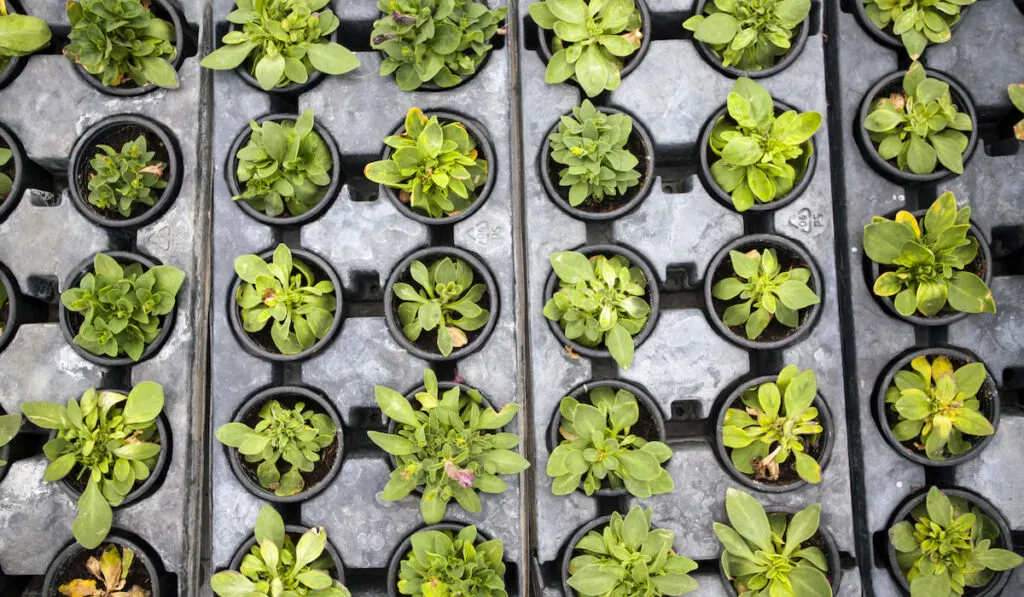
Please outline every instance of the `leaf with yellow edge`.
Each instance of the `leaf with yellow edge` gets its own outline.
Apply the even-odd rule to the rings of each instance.
[[[904,224],[911,228],[917,238],[921,238],[921,231],[916,218],[909,212],[905,210],[900,210],[895,217],[895,221]]]
[[[937,382],[945,375],[953,376],[953,368],[951,362],[945,357],[938,357],[932,362],[931,367],[932,378]]]

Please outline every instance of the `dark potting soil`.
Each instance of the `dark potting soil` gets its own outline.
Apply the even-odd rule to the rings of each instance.
[[[974,260],[965,266],[963,271],[972,272],[984,281],[989,265],[984,258],[984,254],[980,248]],[[947,302],[933,318],[939,318],[952,316],[960,313],[953,309]],[[894,272],[898,269],[896,266],[879,264],[879,273]],[[883,300],[888,301],[894,306],[895,296],[890,297],[878,297]],[[873,288],[875,281],[874,279],[868,280],[868,286]],[[920,317],[927,318],[918,311],[915,311],[913,315]],[[969,238],[975,238],[973,234],[969,234]],[[870,267],[870,260],[865,261]]]
[[[623,195],[606,196],[600,201],[590,196],[574,208],[593,213],[606,213],[616,210],[633,200],[641,189],[650,167],[651,156],[646,154],[646,149],[635,127],[632,131],[627,141],[626,148],[640,161],[636,168],[640,173],[640,177],[636,185],[627,189]],[[560,171],[568,167],[555,161],[550,153],[546,156],[551,185],[557,192],[560,198],[568,204],[569,200],[569,189],[559,185]]]
[[[791,455],[786,462],[779,465],[779,477],[773,481],[762,475],[758,475],[755,467],[755,473],[747,477],[762,483],[775,486],[784,486],[799,482],[802,480],[795,468],[795,458]],[[805,453],[818,461],[822,454],[824,446],[824,431],[812,439],[806,440]],[[731,404],[730,408],[745,409],[742,400],[738,399]],[[726,448],[727,452],[731,454],[732,449]],[[819,414],[819,424],[822,420]],[[721,434],[721,428],[716,432]]]
[[[99,558],[110,543],[105,542],[93,550],[80,549],[74,557],[68,559],[57,571],[54,578],[54,589],[75,579],[95,579],[86,568],[87,563],[90,557]],[[150,578],[147,570],[139,558],[146,557],[142,554],[135,553],[126,582],[124,591],[136,585],[146,591],[152,592],[154,580]],[[60,597],[55,591],[53,594],[44,597]],[[121,545],[114,543],[118,547],[119,551],[123,549]],[[98,586],[102,587],[102,581],[97,581]]]
[[[108,145],[119,153],[124,144],[135,140],[141,135],[145,137],[148,151],[155,152],[154,160],[162,164],[165,169],[170,167],[169,153],[159,136],[147,128],[136,125],[125,125],[107,128],[101,136],[96,138],[90,149],[84,152],[76,170],[75,184],[78,188],[85,205],[92,211],[109,220],[128,220],[117,209],[97,207],[88,201],[89,192],[88,185],[93,175],[91,161],[98,154],[104,153],[96,145]],[[153,207],[137,203],[133,204],[131,217],[137,217]],[[165,189],[157,189],[156,202],[160,199]],[[169,177],[166,171],[161,179],[166,182]]]
[[[304,483],[303,492],[316,486],[327,477],[339,453],[339,437],[336,433],[333,442],[319,452],[320,460],[315,463],[312,471],[300,473]],[[304,402],[304,408],[330,417],[330,413],[326,412],[316,403],[301,396],[289,395],[279,395],[272,398],[280,403],[285,409],[293,409],[298,402]],[[257,487],[262,487],[257,474],[258,462],[251,463],[239,454],[239,460],[245,473]],[[259,404],[246,413],[240,421],[252,428],[260,421],[259,412],[264,404]],[[278,461],[278,470],[282,475],[292,468],[290,464],[282,459]]]

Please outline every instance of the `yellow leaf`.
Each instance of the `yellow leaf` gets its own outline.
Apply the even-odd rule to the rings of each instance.
[[[937,357],[932,363],[932,373],[933,379],[937,382],[943,375],[953,375],[953,368],[951,362],[945,357]]]
[[[58,589],[59,593],[66,597],[91,597],[103,595],[97,588],[95,580],[74,579],[69,583],[65,585],[61,585]]]
[[[901,210],[896,214],[895,221],[906,225],[911,228],[917,238],[921,238],[921,232],[916,218],[909,212],[904,210]]]

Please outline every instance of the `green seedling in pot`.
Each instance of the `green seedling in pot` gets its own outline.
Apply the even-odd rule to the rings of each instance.
[[[415,533],[411,538],[411,549],[401,563],[397,585],[398,591],[401,595],[444,596],[507,597],[504,579],[503,543],[499,540],[478,541],[477,526],[466,526],[457,533],[446,530],[425,530]]]
[[[152,593],[136,584],[128,587],[128,578],[136,555],[131,549],[108,543],[99,558],[91,555],[86,562],[85,568],[93,578],[76,578],[58,587],[58,592],[64,597],[150,597]],[[150,579],[151,582],[158,579]]]
[[[725,67],[733,67],[747,71],[758,71],[773,67],[779,60],[791,52],[793,39],[808,17],[811,6],[810,0],[712,0],[705,4],[704,14],[693,15],[682,24],[684,28],[694,33],[694,38],[708,45]]]
[[[47,46],[51,39],[51,32],[45,21],[35,17],[19,14],[14,14],[9,11],[5,0],[0,0],[0,73],[5,70],[12,57],[27,56]],[[0,187],[0,196],[5,192]]]
[[[889,30],[896,36],[900,38],[911,59],[916,60],[921,56],[929,44],[945,43],[951,39],[951,27],[960,21],[962,10],[976,0],[856,0],[864,3],[865,12],[872,24],[880,30]]]
[[[125,143],[119,151],[107,145],[97,145],[100,152],[95,154],[90,163],[88,202],[97,209],[116,211],[122,218],[131,218],[138,211],[154,205],[168,184],[163,178],[166,164],[154,159],[155,152],[149,150],[146,137],[140,134],[136,139]]]

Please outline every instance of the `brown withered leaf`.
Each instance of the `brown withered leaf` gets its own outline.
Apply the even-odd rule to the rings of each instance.
[[[460,348],[464,346],[468,343],[468,338],[462,330],[454,326],[447,326],[447,331],[450,337],[454,348]]]
[[[163,176],[165,164],[161,163],[157,163],[148,166],[140,170],[141,173],[149,173],[153,174],[159,178]]]
[[[581,358],[579,354],[574,351],[571,346],[567,345],[564,347],[568,355],[571,360],[577,360]]]

